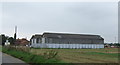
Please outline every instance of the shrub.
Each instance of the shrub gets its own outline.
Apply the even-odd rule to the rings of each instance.
[[[9,50],[7,51],[12,50],[21,51],[30,53],[30,47],[22,46],[5,46],[3,47],[7,49],[5,50]]]
[[[48,59],[55,58],[58,53],[59,52],[53,51],[55,50],[52,50],[48,51],[44,53],[44,57]]]
[[[54,58],[57,55],[57,52],[53,51],[53,50],[49,51],[48,52],[44,53],[45,55],[44,56],[41,56],[41,55],[35,55],[35,54],[32,54],[25,51],[24,50],[21,50],[21,48],[18,48],[18,47],[13,47],[13,46],[10,46],[8,47],[7,45],[6,47],[3,47],[3,50],[2,50],[4,53],[6,53],[18,58],[28,63],[32,63],[34,65],[35,62],[35,65],[37,65],[38,64],[39,65],[39,63],[59,63],[59,62],[62,62],[61,61]],[[36,63],[38,63],[36,64]],[[19,50],[19,51],[18,51]]]

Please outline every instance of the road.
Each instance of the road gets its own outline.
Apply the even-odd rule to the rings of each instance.
[[[2,53],[2,65],[30,65],[21,60],[16,58],[4,53],[0,52],[1,55]]]

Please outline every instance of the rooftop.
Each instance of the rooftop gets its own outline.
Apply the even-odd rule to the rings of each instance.
[[[83,38],[94,39],[103,39],[100,35],[96,35],[86,34],[78,34],[64,33],[54,33],[48,32],[44,32],[43,35],[36,34],[31,37],[34,38],[32,37],[37,38],[43,37],[50,38],[78,38],[81,39],[79,38],[85,39]]]

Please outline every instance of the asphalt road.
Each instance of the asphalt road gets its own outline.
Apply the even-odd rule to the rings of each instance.
[[[4,53],[0,52],[0,54],[2,54],[0,57],[2,56],[2,65],[30,65],[21,60],[16,58]]]

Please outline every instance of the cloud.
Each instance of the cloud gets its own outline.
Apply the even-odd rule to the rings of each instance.
[[[29,34],[40,33],[41,33],[45,31],[65,32],[81,33],[94,34],[98,34],[102,35],[105,39],[106,42],[114,42],[114,37],[118,35],[117,30],[118,32],[117,27],[118,29],[117,24],[118,24],[117,19],[117,3],[113,2],[78,2],[80,3],[76,2],[67,3],[63,2],[64,3],[56,2],[38,3],[34,3],[35,2],[31,3],[3,3],[3,19],[2,26],[3,32],[10,35],[14,33],[10,31],[13,30],[15,25],[19,26],[18,27],[19,37],[23,37],[22,35],[26,36],[24,37],[32,36]],[[26,35],[24,35],[25,32]],[[22,34],[20,34],[21,32]],[[27,34],[28,32],[28,36]],[[11,33],[8,33],[9,32]]]

